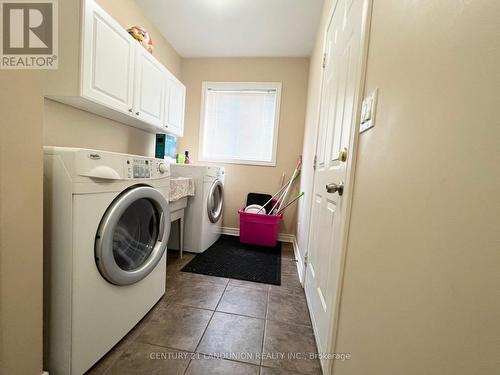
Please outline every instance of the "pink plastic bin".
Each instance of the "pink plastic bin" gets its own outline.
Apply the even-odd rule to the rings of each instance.
[[[276,246],[278,240],[280,225],[283,216],[282,214],[276,215],[267,215],[243,212],[245,211],[242,209],[239,210],[240,222],[240,242],[242,243],[272,247]]]

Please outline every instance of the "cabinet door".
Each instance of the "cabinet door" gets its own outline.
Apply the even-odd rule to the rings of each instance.
[[[145,49],[141,46],[137,44],[137,52],[135,64],[135,85],[134,114],[141,120],[154,125],[162,127],[164,116],[164,104],[166,72],[164,67]]]
[[[133,89],[134,63],[136,42],[118,23],[93,1],[84,1],[84,18],[82,34],[84,39],[83,43],[82,76],[81,88],[82,96],[114,109],[127,113],[132,110],[133,96]]]
[[[172,77],[168,80],[167,87],[169,93],[168,98],[168,105],[166,111],[166,124],[168,132],[180,137],[183,137],[184,123],[185,97],[185,86],[180,82],[176,79]]]

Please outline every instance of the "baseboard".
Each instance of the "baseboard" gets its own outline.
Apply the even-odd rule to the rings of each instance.
[[[222,227],[221,229],[221,233],[227,235],[235,236],[239,236],[239,228],[227,227]],[[295,241],[295,235],[293,234],[280,233],[278,239],[283,242],[292,243]]]
[[[222,227],[221,229],[221,233],[225,235],[238,236],[239,236],[239,230],[238,228],[226,227]]]
[[[284,233],[279,235],[279,240],[283,242],[292,243],[294,242],[295,236],[294,234],[284,234]]]
[[[303,287],[304,285],[304,268],[305,264],[304,260],[301,256],[296,236],[294,236],[293,240],[293,244],[294,254],[297,261],[296,263],[297,265],[297,270],[299,277],[300,282]]]

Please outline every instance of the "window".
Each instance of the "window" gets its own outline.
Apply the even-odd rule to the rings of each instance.
[[[203,82],[203,95],[201,119],[200,146],[200,159],[204,161],[216,161],[230,163],[274,166],[276,161],[281,83],[216,82]]]

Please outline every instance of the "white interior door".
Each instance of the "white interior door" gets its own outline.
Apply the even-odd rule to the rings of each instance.
[[[85,1],[85,16],[82,33],[84,37],[82,71],[82,96],[122,112],[127,113],[132,110],[133,94],[134,59],[136,42],[117,22],[93,1]]]
[[[342,269],[342,236],[344,228],[349,191],[349,173],[352,143],[355,126],[357,105],[362,67],[362,46],[363,0],[338,0],[328,28],[325,47],[325,63],[321,101],[321,109],[316,152],[316,168],[314,179],[310,234],[307,261],[305,288],[320,354],[332,352],[331,338],[334,327],[334,320]],[[322,361],[324,373],[329,373],[328,361]]]

